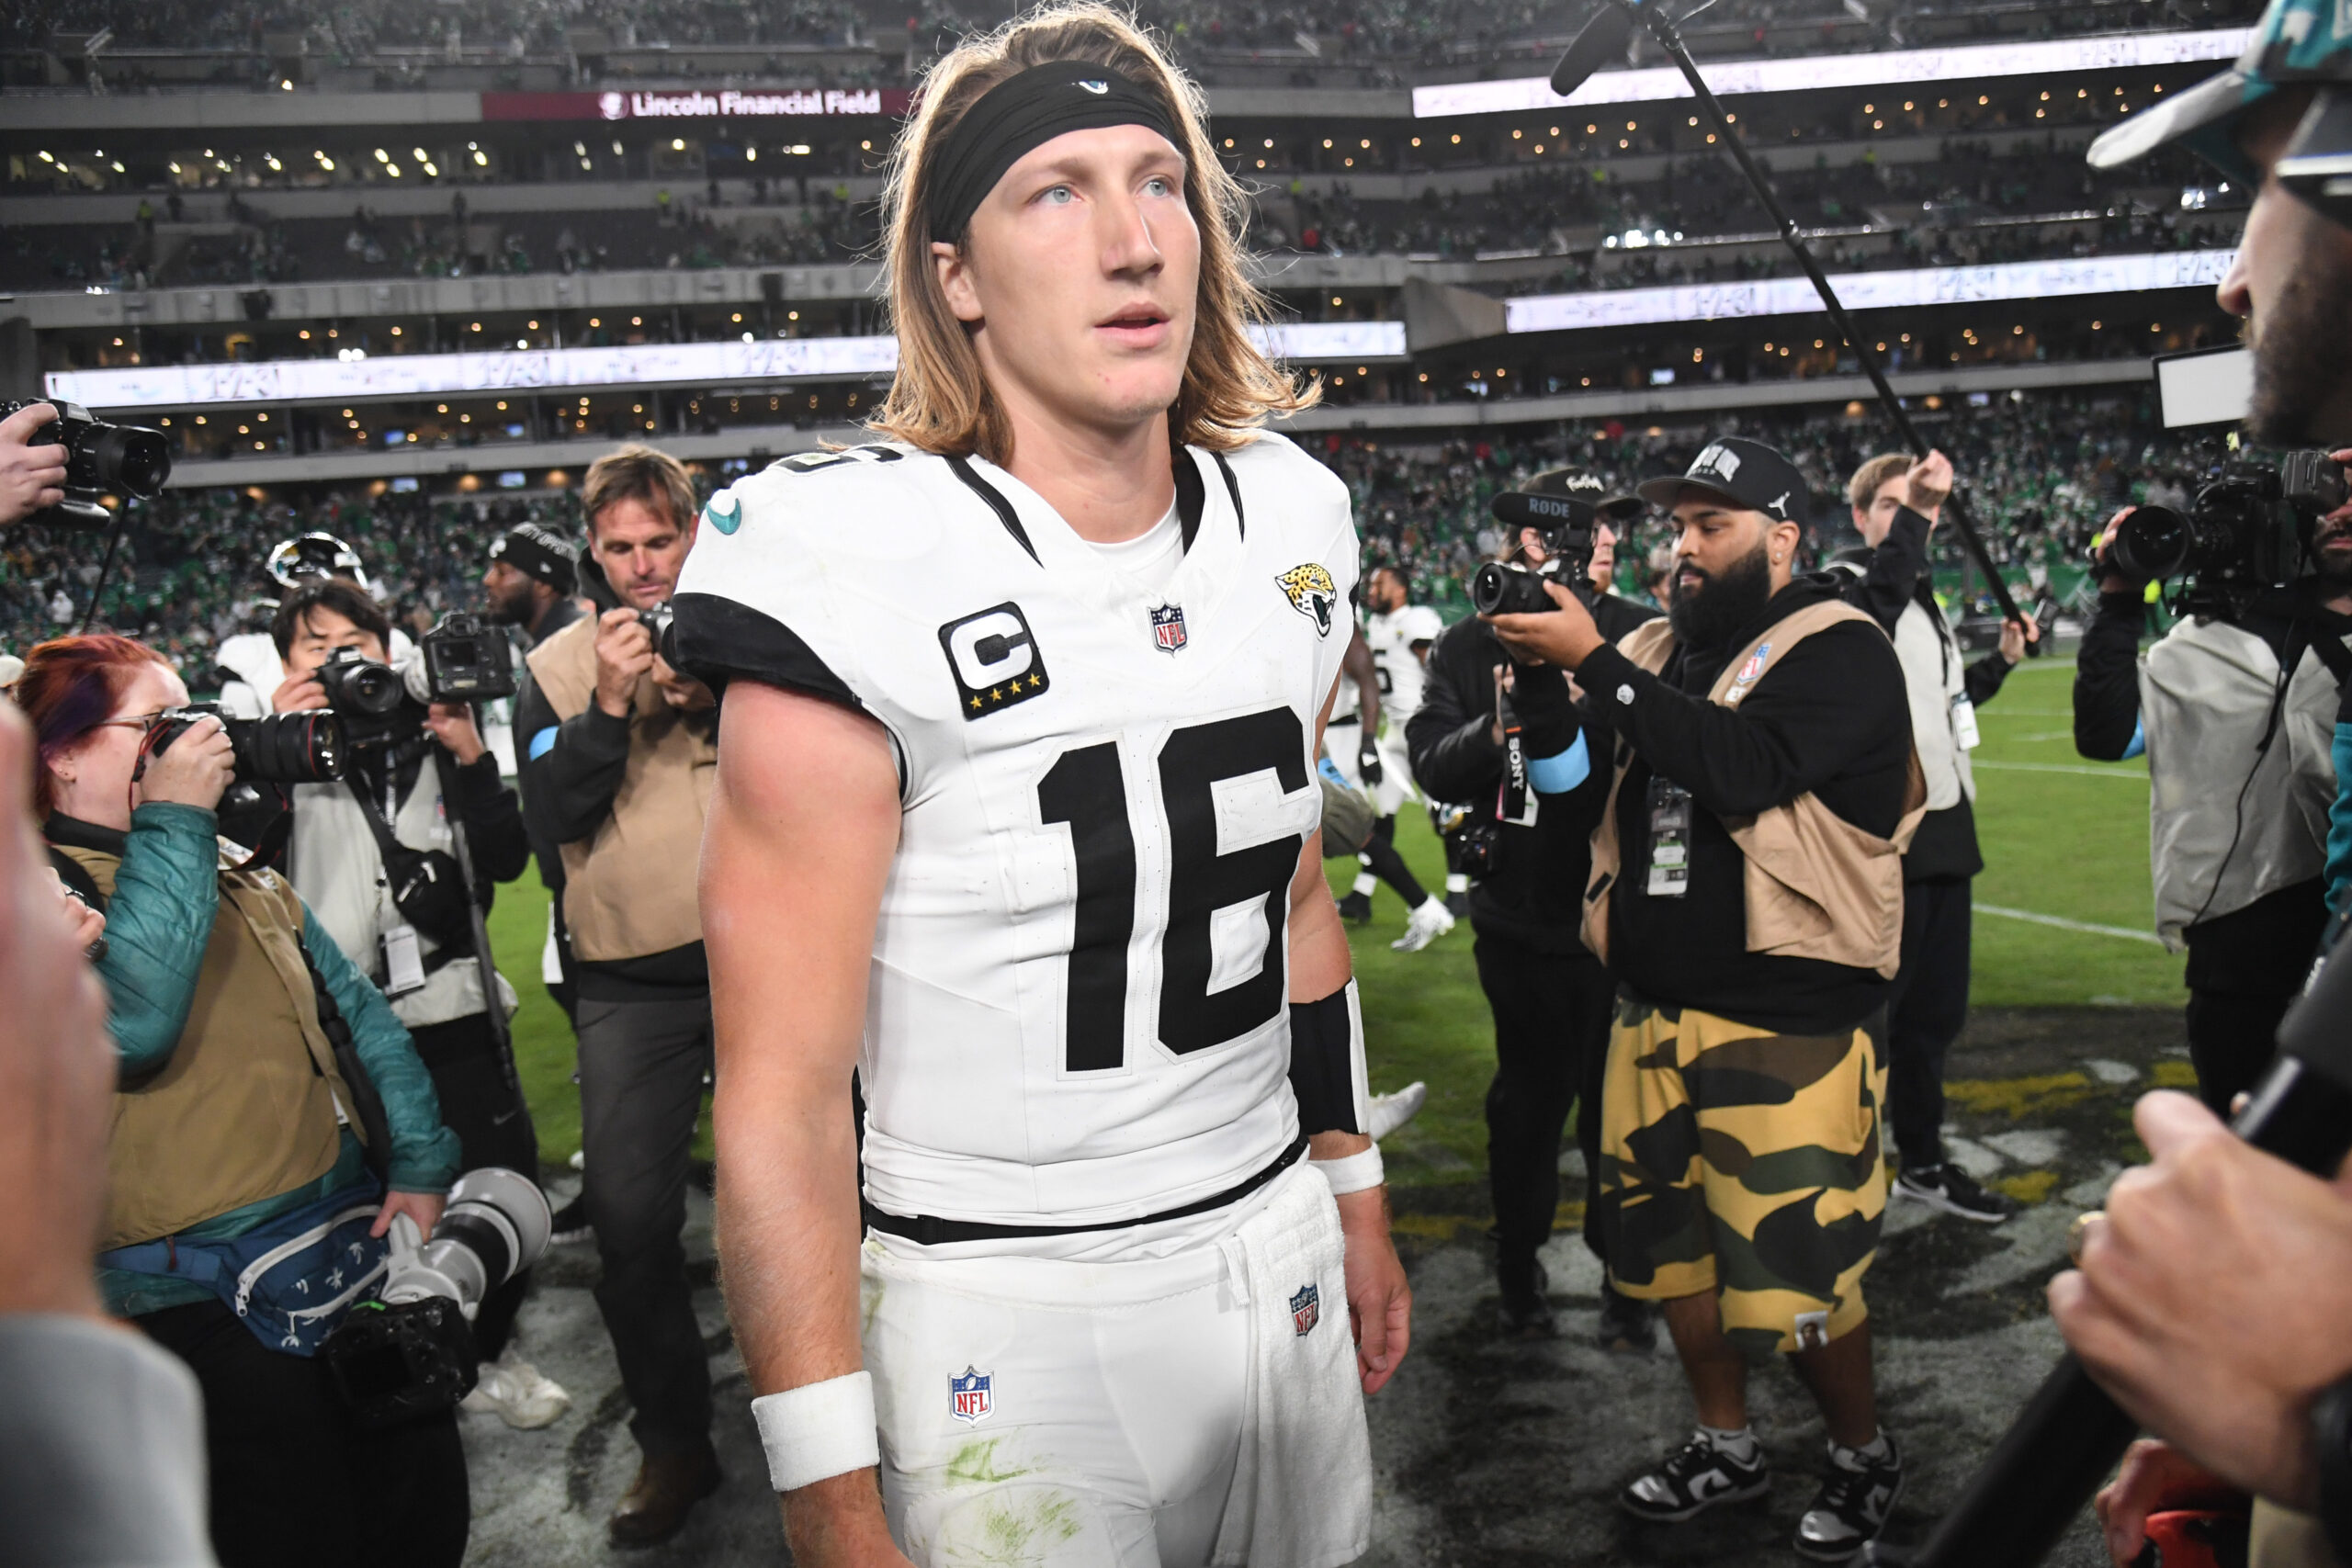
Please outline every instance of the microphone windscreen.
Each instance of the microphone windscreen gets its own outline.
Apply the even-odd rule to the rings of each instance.
[[[1614,0],[1606,0],[1571,42],[1550,77],[1551,91],[1564,97],[1572,95],[1600,68],[1613,62],[1622,62],[1634,21],[1629,8]]]

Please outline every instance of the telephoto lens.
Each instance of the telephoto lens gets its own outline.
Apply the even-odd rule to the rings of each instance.
[[[220,719],[232,745],[237,783],[298,784],[339,782],[343,776],[345,750],[340,722],[331,711],[316,710],[239,719],[225,717],[217,704],[194,704],[160,713],[153,724],[148,753],[159,756],[198,721],[208,716]]]
[[[478,1379],[478,1359],[469,1324],[486,1295],[540,1258],[551,1232],[551,1210],[536,1182],[511,1169],[485,1167],[459,1177],[431,1237],[419,1245],[415,1225],[403,1215],[393,1220],[391,1253],[376,1299],[354,1306],[320,1350],[358,1425],[374,1430],[452,1407],[471,1392]]]

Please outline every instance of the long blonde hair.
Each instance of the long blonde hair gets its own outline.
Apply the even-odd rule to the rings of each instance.
[[[1271,414],[1291,412],[1319,400],[1319,385],[1297,382],[1258,350],[1245,328],[1271,317],[1268,300],[1241,270],[1247,195],[1212,149],[1202,95],[1136,22],[1103,4],[1077,0],[1043,8],[964,43],[935,64],[925,79],[916,113],[893,149],[885,196],[889,312],[900,350],[893,385],[867,428],[930,452],[1009,461],[1012,442],[1008,416],[987,382],[967,329],[951,309],[938,280],[927,220],[929,187],[945,137],[989,88],[1028,68],[1068,59],[1117,70],[1160,101],[1178,130],[1186,164],[1185,193],[1202,241],[1193,339],[1178,395],[1170,412],[1171,438],[1214,450],[1235,450]]]

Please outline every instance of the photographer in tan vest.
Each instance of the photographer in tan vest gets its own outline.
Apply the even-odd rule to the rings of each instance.
[[[681,1246],[690,1147],[712,1058],[710,998],[696,898],[696,868],[716,764],[716,710],[711,693],[660,659],[648,614],[666,606],[695,534],[696,513],[691,481],[674,459],[643,446],[628,446],[592,465],[582,491],[591,551],[622,605],[571,624],[533,649],[516,723],[526,818],[535,840],[560,846],[564,919],[575,960],[584,1194],[603,1267],[595,1296],[615,1347],[643,1462],[608,1524],[616,1544],[646,1545],[671,1536],[720,1480],[710,1439],[711,1387]]]
[[[1805,480],[1786,457],[1758,443],[1726,436],[1705,446],[1685,475],[1644,483],[1643,499],[1672,509],[1676,543],[1668,614],[1608,646],[1582,604],[1554,588],[1555,613],[1490,618],[1506,647],[1573,671],[1591,712],[1615,733],[1611,796],[1594,834],[1583,940],[1611,967],[1620,989],[1604,1088],[1600,1184],[1611,1283],[1625,1295],[1659,1301],[1696,1400],[1699,1429],[1684,1446],[1620,1493],[1620,1506],[1644,1519],[1672,1522],[1770,1488],[1765,1454],[1747,1418],[1747,1357],[1785,1353],[1824,1415],[1829,1443],[1827,1478],[1793,1534],[1801,1556],[1842,1563],[1877,1535],[1903,1485],[1902,1460],[1877,1420],[1862,1278],[1873,1256],[1887,1192],[1880,1139],[1885,994],[1897,967],[1903,909],[1902,853],[1926,806],[1900,664],[1883,631],[1826,579],[1793,575],[1808,511]]]

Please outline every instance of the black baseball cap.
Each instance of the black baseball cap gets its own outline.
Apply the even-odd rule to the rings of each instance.
[[[1741,510],[1760,512],[1772,518],[1807,526],[1810,520],[1809,493],[1803,475],[1788,458],[1761,442],[1729,436],[1716,439],[1702,449],[1683,475],[1655,478],[1637,487],[1642,499],[1670,511],[1685,488],[1695,488],[1727,499]]]

